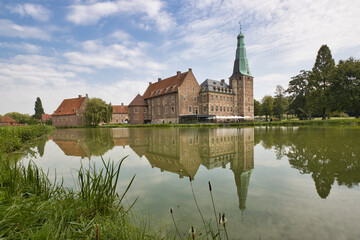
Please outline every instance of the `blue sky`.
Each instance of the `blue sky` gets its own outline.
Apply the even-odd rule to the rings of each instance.
[[[116,1],[76,0],[54,1],[0,1],[0,115],[12,111],[33,114],[36,97],[41,97],[45,113],[53,113],[64,98],[71,98],[88,93],[90,97],[98,97],[113,104],[128,104],[137,93],[143,94],[149,82],[175,75],[177,71],[186,71],[191,67],[199,84],[207,78],[228,80],[232,72],[236,46],[236,37],[239,32],[239,20],[242,23],[250,69],[254,77],[254,96],[259,100],[266,94],[273,95],[276,85],[280,84],[286,88],[289,80],[303,69],[311,70],[318,50],[323,43],[329,46],[336,62],[351,56],[360,59],[360,1],[356,0],[282,0],[202,0],[165,1],[159,0],[120,0]]]

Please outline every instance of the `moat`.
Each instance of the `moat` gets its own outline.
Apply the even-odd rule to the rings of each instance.
[[[145,218],[150,217],[151,226],[172,228],[172,221],[169,211],[170,206],[174,209],[176,219],[180,221],[180,231],[186,233],[191,225],[202,227],[202,222],[195,205],[189,180],[191,177],[197,200],[206,220],[214,218],[211,200],[208,189],[208,181],[211,181],[216,208],[218,212],[224,212],[228,220],[228,230],[230,239],[360,239],[360,232],[357,227],[360,220],[360,146],[360,128],[323,128],[297,127],[279,128],[259,127],[257,128],[222,128],[210,129],[196,128],[186,129],[182,128],[78,129],[57,129],[48,140],[41,141],[35,149],[35,155],[24,158],[25,163],[30,159],[45,170],[49,169],[49,176],[53,180],[55,169],[58,176],[63,176],[65,186],[73,187],[74,183],[73,175],[81,164],[87,166],[89,162],[101,165],[101,156],[106,160],[120,161],[123,157],[128,156],[121,169],[119,192],[123,192],[132,176],[136,174],[135,180],[127,196],[129,204],[139,196],[134,210]]]

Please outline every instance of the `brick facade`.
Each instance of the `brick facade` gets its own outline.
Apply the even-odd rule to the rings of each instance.
[[[235,59],[233,73],[229,79],[229,84],[225,83],[224,79],[220,81],[207,79],[200,85],[198,83],[191,69],[183,74],[179,70],[176,75],[163,80],[159,78],[157,83],[150,83],[143,96],[138,95],[146,102],[137,112],[129,110],[130,123],[134,124],[150,122],[153,123],[178,123],[181,116],[186,117],[202,115],[204,118],[215,116],[226,121],[226,117],[235,117],[232,119],[249,118],[254,118],[253,78],[249,70],[244,41],[244,36],[241,32],[236,39],[238,39]]]
[[[87,93],[85,97],[82,97],[80,94],[78,98],[68,99],[63,100],[63,101],[57,109],[52,116],[52,125],[57,127],[62,126],[77,126],[82,125],[84,124],[84,120],[83,115],[85,111],[86,104],[88,100],[88,96]]]

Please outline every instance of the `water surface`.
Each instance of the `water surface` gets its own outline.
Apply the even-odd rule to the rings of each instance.
[[[57,174],[63,176],[65,185],[72,187],[74,183],[74,177],[81,164],[96,163],[100,166],[101,158],[119,161],[124,157],[128,156],[123,165],[118,189],[121,193],[126,187],[132,176],[136,174],[135,182],[127,196],[129,203],[139,196],[139,201],[136,205],[136,210],[146,216],[152,216],[151,226],[173,226],[168,208],[173,207],[176,219],[180,221],[180,232],[187,232],[191,225],[201,229],[202,222],[195,205],[189,179],[191,177],[197,200],[206,219],[214,218],[208,187],[208,180],[212,183],[215,202],[217,212],[225,212],[230,239],[360,239],[360,231],[358,227],[360,220],[360,190],[358,186],[360,179],[360,129],[342,128],[301,128],[297,127],[281,128],[260,127],[254,128],[185,129],[181,128],[147,129],[143,128],[117,129],[58,129],[47,142],[41,142],[35,149],[39,153],[34,157],[26,157],[24,161],[32,159],[44,169],[49,169],[51,178],[56,168]]]

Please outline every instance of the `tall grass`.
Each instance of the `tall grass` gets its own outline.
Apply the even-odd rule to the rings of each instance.
[[[14,164],[8,158],[2,159],[0,155],[0,239],[119,239],[134,239],[157,238],[155,234],[150,230],[148,225],[141,222],[135,221],[131,211],[129,211],[135,202],[126,208],[122,202],[134,179],[133,177],[121,195],[116,191],[120,173],[121,164],[125,158],[118,163],[102,160],[103,166],[98,168],[90,164],[88,169],[82,166],[78,172],[76,183],[78,190],[64,187],[62,182],[51,181],[46,173],[32,162],[25,166],[18,162]]]

